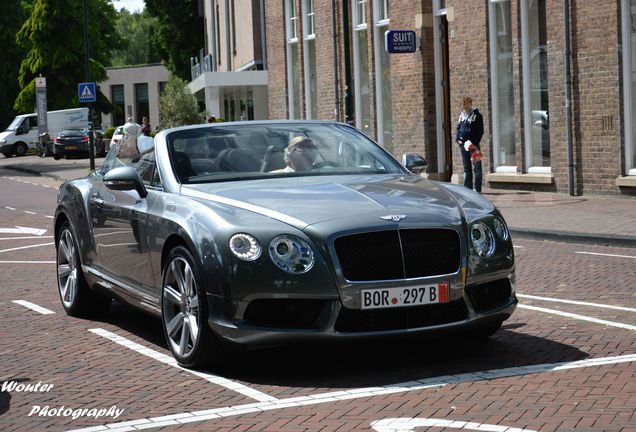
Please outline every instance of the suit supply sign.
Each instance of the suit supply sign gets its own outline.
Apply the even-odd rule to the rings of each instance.
[[[415,31],[411,30],[390,30],[385,33],[385,48],[388,53],[415,53],[417,45]]]

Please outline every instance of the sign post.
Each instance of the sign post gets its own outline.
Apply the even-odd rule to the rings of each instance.
[[[95,155],[94,146],[94,141],[92,119],[92,102],[96,102],[96,87],[94,82],[87,82],[83,83],[78,83],[78,97],[80,103],[88,103],[89,111],[89,120],[88,124],[89,128],[89,145],[90,167],[91,171],[95,169],[95,163],[94,159]]]
[[[46,84],[46,78],[41,76],[35,78],[36,100],[37,111],[38,125],[38,140],[40,135],[48,132],[47,107]]]

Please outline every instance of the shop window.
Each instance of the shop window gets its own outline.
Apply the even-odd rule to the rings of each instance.
[[[623,48],[623,66],[624,98],[623,98],[625,117],[624,116],[625,130],[625,175],[636,176],[636,0],[622,0],[621,4],[622,8],[622,18]]]
[[[148,83],[138,83],[134,85],[135,93],[135,103],[136,121],[141,124],[143,116],[149,118],[149,106],[148,87]]]
[[[547,33],[546,12],[546,0],[522,0],[522,67],[523,75],[528,78],[523,80],[524,112],[526,159],[527,171],[540,173],[550,172],[551,156],[549,128],[548,83]]]
[[[303,0],[303,28],[305,29],[303,38],[304,58],[304,67],[305,95],[307,111],[306,116],[309,119],[315,119],[318,115],[317,92],[316,59],[316,51],[315,42],[316,36],[314,22],[314,0]]]
[[[513,83],[513,64],[511,18],[511,7],[510,0],[489,0],[489,20],[490,52],[492,112],[491,114],[493,126],[492,131],[493,153],[495,171],[501,171],[516,172],[515,119]]]
[[[353,28],[354,74],[354,89],[355,117],[356,127],[364,132],[370,136],[371,116],[370,82],[369,77],[368,28],[366,17],[366,0],[357,0],[352,6]]]
[[[125,122],[125,109],[124,86],[122,85],[111,85],[111,101],[114,105],[118,107],[119,109],[113,112],[112,117],[113,126],[123,125]]]
[[[296,0],[286,0],[285,4],[286,8],[286,36],[288,91],[288,101],[289,117],[293,119],[301,119],[300,92],[299,88],[300,84],[300,72],[298,50],[298,20],[296,4]]]
[[[389,55],[385,50],[384,37],[385,32],[389,30],[389,21],[388,17],[389,5],[389,0],[374,0],[374,37],[375,59],[376,95],[377,131],[378,141],[389,151],[393,151],[393,130],[392,107],[391,72],[390,59]]]

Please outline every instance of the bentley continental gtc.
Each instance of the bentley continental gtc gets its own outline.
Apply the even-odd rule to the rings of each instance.
[[[100,169],[86,177],[61,184],[55,217],[56,266],[59,293],[65,312],[76,317],[106,312],[113,298],[160,317],[167,344],[180,365],[196,368],[220,360],[228,347],[276,345],[295,342],[358,341],[442,333],[487,337],[496,332],[516,308],[514,251],[506,222],[489,200],[463,186],[427,180],[416,173],[426,162],[415,154],[405,154],[404,165],[361,132],[345,124],[325,121],[253,121],[186,126],[161,131],[154,139],[154,147],[138,154],[125,138],[111,148]]]

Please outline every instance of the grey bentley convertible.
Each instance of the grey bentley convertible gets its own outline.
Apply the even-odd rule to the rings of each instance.
[[[166,340],[177,362],[193,368],[221,359],[229,345],[257,346],[303,341],[355,340],[446,332],[486,337],[496,332],[516,308],[514,253],[506,222],[490,201],[463,186],[430,181],[412,173],[425,162],[411,153],[403,165],[357,129],[341,123],[322,121],[265,121],[197,125],[164,130],[154,138],[154,147],[140,153],[122,151],[125,140],[111,149],[102,167],[88,177],[64,183],[59,190],[55,222],[58,289],[66,313],[79,317],[106,311],[114,298],[161,317]]]

